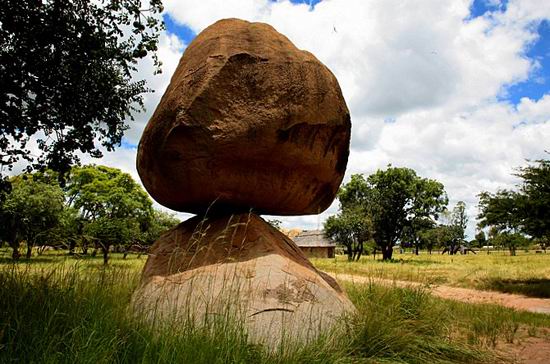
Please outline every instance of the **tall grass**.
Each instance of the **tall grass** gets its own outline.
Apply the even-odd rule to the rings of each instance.
[[[128,314],[131,295],[139,280],[139,271],[117,268],[100,268],[88,269],[79,265],[61,265],[38,269],[20,264],[0,267],[0,362],[43,363],[356,363],[379,362],[410,363],[445,363],[490,362],[496,359],[489,346],[482,345],[482,338],[490,334],[480,329],[469,337],[466,332],[476,329],[455,321],[454,314],[459,310],[455,304],[433,298],[420,289],[396,289],[371,285],[346,287],[359,312],[355,315],[341,322],[343,330],[330,333],[304,346],[282,346],[274,352],[249,343],[245,330],[238,323],[214,320],[208,325],[195,326],[185,324],[154,329],[138,317]],[[460,313],[465,317],[471,313]]]

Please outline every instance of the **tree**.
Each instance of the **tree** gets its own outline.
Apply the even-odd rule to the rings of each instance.
[[[546,240],[550,240],[550,160],[537,160],[534,165],[529,165],[520,169],[516,175],[522,179],[522,183],[519,193],[521,197],[520,204],[519,218],[521,221],[521,228],[524,233],[534,238],[542,241]]]
[[[143,236],[142,240],[144,245],[148,246],[152,245],[155,241],[159,239],[162,234],[171,229],[177,226],[181,221],[172,214],[154,209],[153,216],[150,221],[150,226],[146,230]]]
[[[523,208],[520,206],[524,203],[522,196],[515,191],[501,190],[495,194],[491,194],[487,192],[483,192],[479,194],[479,206],[480,212],[478,216],[478,227],[482,228],[489,227],[494,227],[499,231],[516,231],[520,229],[522,217],[522,212]]]
[[[529,244],[529,240],[523,234],[519,233],[513,233],[506,231],[498,233],[492,240],[493,241],[493,245],[497,246],[501,248],[507,248],[509,251],[511,256],[516,256],[516,250],[520,247],[527,247]]]
[[[483,191],[479,196],[479,207],[478,224],[479,228],[490,227],[495,241],[501,246],[507,246],[510,250],[511,255],[515,255],[516,247],[524,243],[518,234],[522,234],[538,242],[548,241],[550,237],[550,160],[538,160],[533,164],[520,168],[516,174],[522,181],[517,191],[507,190],[500,190],[493,194]]]
[[[466,213],[466,206],[463,201],[459,201],[450,213],[446,211],[447,220],[450,220],[448,225],[442,225],[440,226],[443,239],[442,242],[445,247],[442,251],[442,254],[447,253],[454,255],[462,248],[474,252],[471,248],[469,244],[465,239],[465,230],[467,226],[468,219]],[[465,250],[462,251],[464,254]]]
[[[358,261],[363,253],[364,245],[372,236],[372,224],[369,218],[360,207],[356,206],[352,207],[348,206],[347,208],[342,209],[338,215],[329,217],[324,224],[324,229],[326,237],[330,238],[340,244],[344,245],[346,249],[346,253],[348,257],[348,261]]]
[[[63,210],[64,202],[63,192],[60,187],[35,180],[31,174],[24,174],[11,179],[12,190],[0,207],[0,233],[2,240],[7,241],[13,250],[12,257],[17,260],[20,256],[19,249],[21,241],[26,241],[27,248],[26,257],[31,257],[33,247],[41,237],[48,233],[49,229],[54,228],[58,223]]]
[[[481,248],[486,245],[487,241],[486,235],[484,231],[483,230],[479,230],[476,234],[475,236],[475,240],[479,248]]]
[[[466,213],[466,206],[463,201],[459,201],[453,209],[451,217],[451,222],[452,226],[456,229],[457,238],[463,241],[465,240],[465,232],[467,225],[468,219]]]
[[[269,219],[271,220],[267,220],[268,225],[269,224],[273,227],[278,230],[281,230],[282,226],[282,221],[277,219]]]
[[[516,174],[522,181],[517,191],[501,190],[494,194],[483,192],[479,195],[480,199],[479,204],[480,212],[478,216],[480,227],[490,226],[496,228],[501,232],[515,233],[520,232],[538,240],[550,239],[550,160],[538,160],[533,164],[519,168]]]
[[[404,168],[389,167],[385,170],[379,170],[366,179],[361,175],[353,175],[350,182],[343,186],[338,195],[342,211],[348,209],[353,210],[359,208],[364,215],[368,217],[372,227],[372,236],[377,245],[382,250],[383,260],[391,259],[394,245],[403,237],[403,232],[406,227],[412,227],[414,222],[423,219],[437,220],[439,213],[443,211],[448,201],[442,184],[434,180],[419,177],[412,169]]]
[[[137,61],[149,53],[153,55],[156,71],[160,71],[160,63],[156,56],[158,38],[164,24],[159,16],[163,9],[161,0],[143,1],[145,8],[140,0],[42,0],[3,0],[0,4],[0,82],[2,89],[0,96],[0,166],[10,169],[18,159],[26,159],[29,168],[47,166],[64,174],[78,158],[76,152],[87,153],[94,157],[101,157],[100,145],[110,151],[120,144],[123,133],[128,127],[125,121],[143,106],[143,94],[148,91],[144,80],[134,80]],[[38,155],[29,152],[28,144],[35,141],[40,151]],[[6,180],[0,177],[2,186],[7,188]]]
[[[415,250],[414,251],[417,256],[422,245],[427,247],[429,243],[426,239],[425,232],[433,229],[435,225],[434,221],[428,218],[413,218],[408,225],[406,225],[403,231],[403,235],[402,242],[406,240],[411,243]],[[431,247],[429,250],[431,251]]]
[[[95,219],[85,226],[84,230],[85,234],[92,237],[97,243],[103,252],[104,265],[108,264],[108,254],[110,247],[118,244],[125,246],[132,244],[139,235],[140,231],[138,222],[134,219],[125,217],[116,217],[102,216]]]
[[[435,247],[441,247],[446,245],[448,240],[451,238],[448,225],[438,225],[430,229],[425,230],[420,233],[420,238],[422,239],[422,243],[426,248],[430,254]]]
[[[146,232],[151,225],[151,220],[153,216],[152,202],[141,186],[135,182],[129,174],[121,172],[119,169],[102,166],[91,165],[73,168],[69,176],[66,187],[67,204],[79,211],[80,216],[84,222],[84,234],[94,239],[103,252],[104,264],[108,263],[108,253],[111,246],[116,244],[127,245],[139,239],[142,233]]]

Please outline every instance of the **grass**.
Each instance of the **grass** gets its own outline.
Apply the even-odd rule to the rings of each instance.
[[[483,363],[500,362],[506,358],[499,354],[501,347],[529,336],[543,335],[550,326],[550,316],[519,312],[493,305],[471,305],[435,298],[421,288],[405,289],[380,286],[374,284],[360,285],[343,284],[358,313],[342,321],[342,329],[303,347],[284,346],[274,353],[248,343],[246,333],[236,322],[212,322],[204,326],[181,325],[154,329],[128,312],[131,295],[138,283],[140,271],[145,260],[131,256],[126,260],[114,253],[109,267],[103,267],[101,258],[76,259],[49,253],[29,262],[0,263],[0,362],[49,363],[427,363]]]
[[[507,252],[498,252],[448,256],[437,254],[430,255],[424,252],[417,256],[410,253],[400,254],[394,251],[394,260],[390,262],[383,262],[372,257],[362,257],[359,262],[348,262],[345,256],[338,256],[334,259],[311,259],[319,269],[331,272],[354,274],[387,279],[412,281],[430,284],[438,284],[469,288],[486,289],[510,293],[519,293],[534,297],[550,298],[550,254],[539,254],[519,252],[517,256],[509,256]]]

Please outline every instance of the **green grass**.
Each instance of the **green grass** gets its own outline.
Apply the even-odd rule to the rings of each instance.
[[[317,341],[301,347],[284,345],[275,352],[269,352],[259,346],[248,344],[246,334],[238,322],[216,321],[200,327],[183,324],[176,327],[152,328],[129,313],[130,296],[138,283],[140,271],[145,260],[130,256],[126,261],[114,253],[109,267],[102,267],[101,258],[76,259],[50,253],[27,262],[0,264],[0,362],[47,363],[428,363],[490,363],[504,360],[498,350],[509,342],[516,342],[528,336],[535,336],[550,327],[550,316],[519,312],[492,305],[471,305],[435,298],[422,289],[404,289],[379,286],[374,284],[362,285],[343,284],[358,310],[357,314],[342,321],[342,331],[336,330]]]
[[[546,298],[550,298],[550,279],[545,278],[509,279],[504,279],[495,277],[491,277],[481,281],[479,285],[480,288],[508,293],[521,294],[532,297]]]
[[[372,256],[364,257],[358,262],[348,262],[345,256],[338,256],[334,259],[312,259],[313,263],[321,270],[338,273],[354,274],[385,279],[413,281],[430,284],[439,284],[469,288],[486,289],[510,293],[519,293],[534,297],[550,298],[550,254],[539,254],[519,252],[517,256],[509,256],[507,252],[498,252],[448,256],[450,255],[430,254],[423,252],[418,256],[409,253],[403,254],[394,253],[394,260],[390,262],[383,262],[379,259],[374,260]]]

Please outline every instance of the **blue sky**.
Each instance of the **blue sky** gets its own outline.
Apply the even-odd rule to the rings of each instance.
[[[510,100],[514,105],[518,104],[522,97],[527,97],[534,100],[538,100],[543,96],[550,91],[550,22],[546,20],[539,23],[537,29],[539,36],[537,41],[529,47],[525,53],[526,57],[535,61],[540,65],[530,76],[528,80],[510,86],[507,90],[508,94],[503,96],[503,99]]]
[[[502,93],[499,97],[500,100],[507,101],[515,105],[519,103],[522,97],[527,97],[534,100],[538,100],[543,96],[550,91],[550,24],[547,19],[538,23],[532,25],[537,28],[538,38],[534,43],[529,45],[525,51],[525,57],[536,62],[540,65],[530,74],[529,78],[525,81],[510,85],[504,89]],[[486,16],[491,17],[493,14],[506,11],[508,3],[507,0],[497,3],[486,0],[474,0],[471,7],[470,20],[482,16]]]

